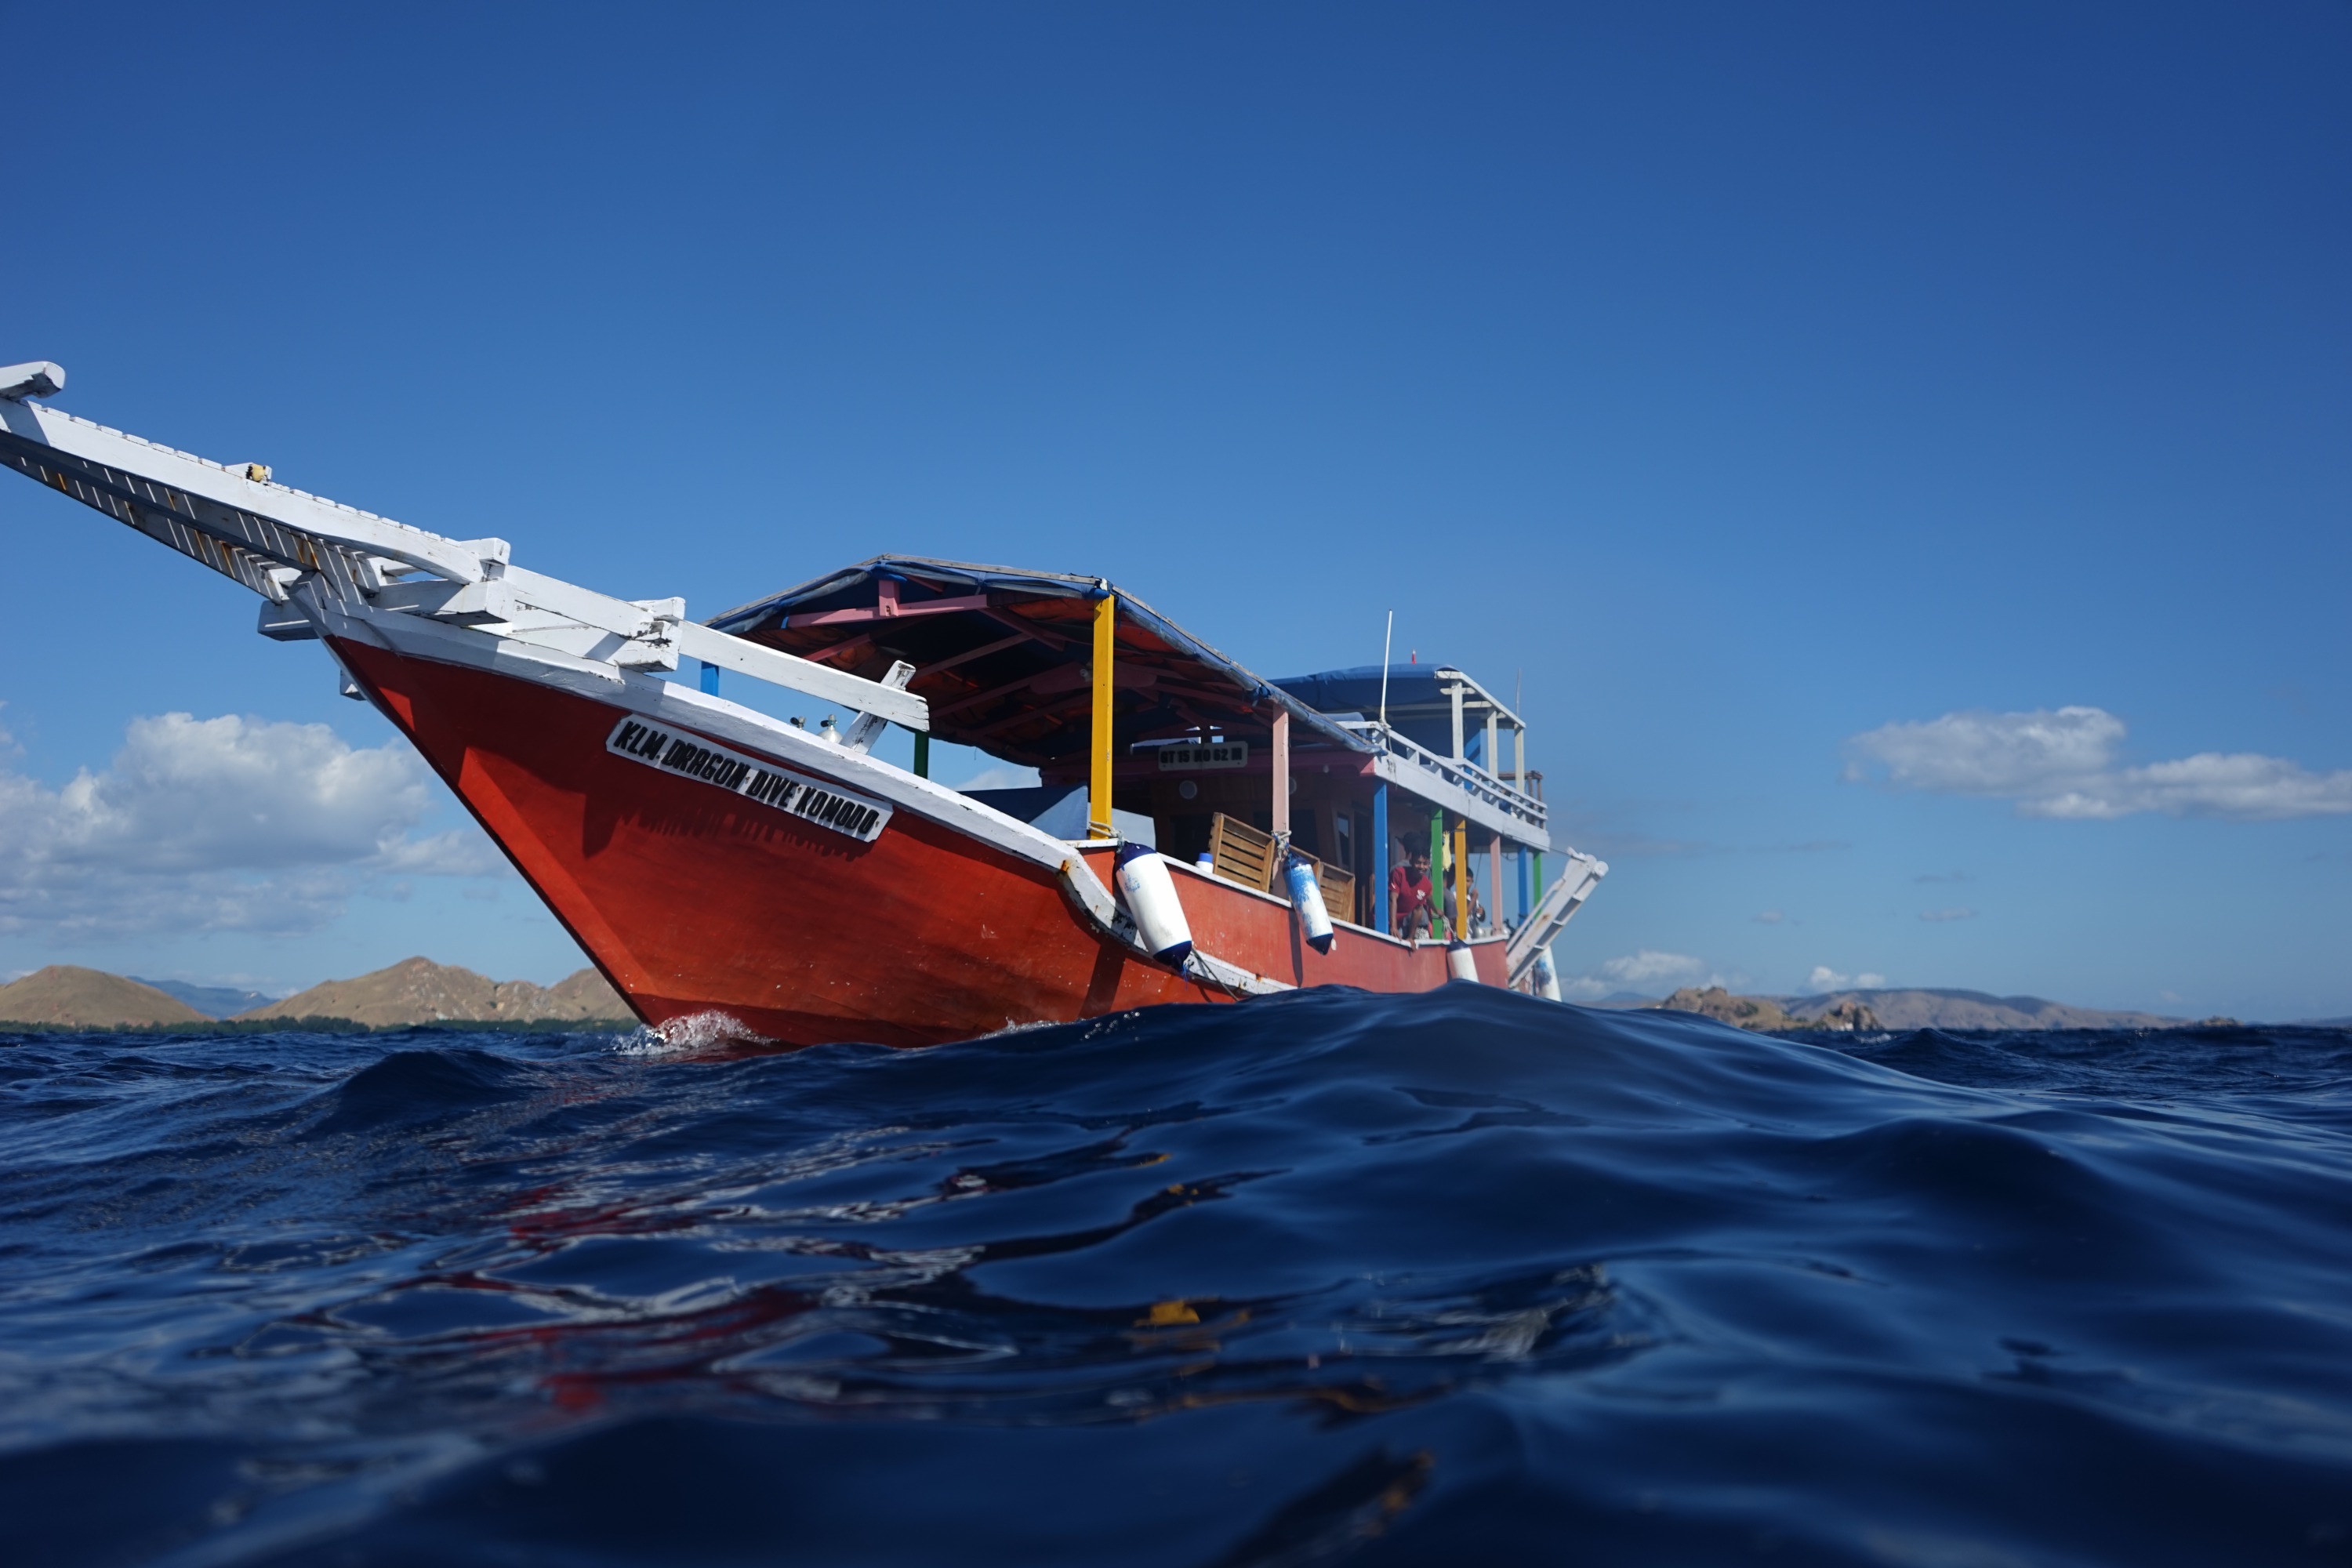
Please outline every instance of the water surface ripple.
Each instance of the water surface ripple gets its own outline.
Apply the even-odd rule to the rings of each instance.
[[[844,1046],[789,1055],[674,1055],[596,1036],[0,1037],[0,1527],[12,1564],[932,1563],[1245,1565],[1497,1562],[2027,1564],[2352,1562],[2352,1036],[2284,1028],[1772,1041],[1680,1015],[1590,1012],[1456,985],[1411,999],[1328,991],[1030,1030],[916,1053]]]

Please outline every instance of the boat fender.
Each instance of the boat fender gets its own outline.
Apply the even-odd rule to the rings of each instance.
[[[1189,924],[1164,859],[1149,847],[1129,841],[1117,851],[1114,879],[1118,892],[1145,944],[1157,960],[1181,967],[1193,948]]]
[[[1447,966],[1451,979],[1478,983],[1478,979],[1474,954],[1468,943],[1459,939],[1448,941],[1446,952]]]
[[[1560,987],[1549,948],[1539,949],[1534,963],[1534,989],[1537,994],[1554,1002],[1562,1001]]]
[[[1312,868],[1303,858],[1294,856],[1285,864],[1284,878],[1290,900],[1298,916],[1307,942],[1319,953],[1328,953],[1334,941],[1332,924]]]

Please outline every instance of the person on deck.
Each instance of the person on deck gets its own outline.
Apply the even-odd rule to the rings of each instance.
[[[1466,926],[1468,934],[1477,936],[1491,934],[1475,872],[1466,872]],[[1453,876],[1449,874],[1446,908],[1451,910],[1453,889],[1452,885]]]
[[[1408,863],[1393,868],[1390,880],[1390,898],[1393,935],[1409,940],[1428,936],[1432,930],[1432,886],[1429,852],[1425,847],[1416,846],[1411,849]]]

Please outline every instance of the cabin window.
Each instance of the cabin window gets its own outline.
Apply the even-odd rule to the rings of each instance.
[[[1352,818],[1348,813],[1335,813],[1333,817],[1335,844],[1332,858],[1337,864],[1353,872],[1356,865]]]

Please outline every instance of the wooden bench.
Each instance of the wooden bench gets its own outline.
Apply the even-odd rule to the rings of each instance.
[[[1221,812],[1213,816],[1209,845],[1214,875],[1259,890],[1277,894],[1286,890],[1276,887],[1279,868],[1276,865],[1274,837]],[[1295,850],[1314,870],[1327,910],[1335,919],[1356,921],[1355,879],[1350,871]]]

